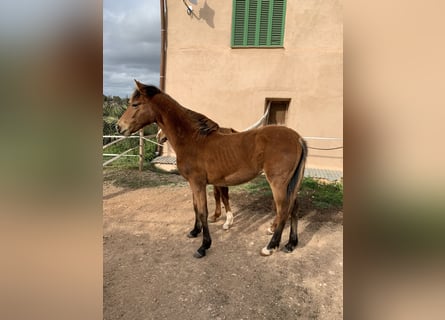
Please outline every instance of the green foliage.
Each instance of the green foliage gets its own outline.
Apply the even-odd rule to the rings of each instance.
[[[238,186],[233,187],[233,190],[239,190],[246,191],[249,193],[263,193],[264,195],[268,195],[272,196],[272,192],[268,183],[264,175],[260,175],[249,182]]]
[[[302,188],[301,186],[300,196],[309,200],[315,208],[320,209],[341,209],[343,205],[343,184],[339,182],[335,182],[329,183],[320,181],[313,178],[308,177],[303,179]]]
[[[128,99],[123,99],[117,96],[112,97],[108,96],[103,95],[103,135],[111,135],[116,134],[115,126],[119,118],[125,110],[128,103]]]
[[[341,209],[343,205],[343,184],[339,182],[324,182],[320,180],[309,177],[305,177],[303,180],[299,195],[299,201],[310,204],[311,207],[321,210],[334,210]],[[233,190],[242,191],[246,191],[249,193],[261,193],[272,196],[272,192],[268,183],[264,175],[261,175],[249,182],[233,188]]]

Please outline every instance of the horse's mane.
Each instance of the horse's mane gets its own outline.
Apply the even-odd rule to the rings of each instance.
[[[196,112],[185,108],[186,112],[186,113],[192,121],[194,128],[198,131],[200,135],[202,135],[206,136],[213,132],[218,130],[219,129],[219,125],[215,122],[202,114]]]

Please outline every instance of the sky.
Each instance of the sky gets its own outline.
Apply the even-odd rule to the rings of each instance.
[[[134,79],[147,84],[159,85],[160,53],[160,14],[159,1],[155,0],[103,0],[103,93],[107,95],[125,97],[130,96],[134,90]]]

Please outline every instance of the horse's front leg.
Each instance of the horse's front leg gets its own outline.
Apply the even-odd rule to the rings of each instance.
[[[203,258],[206,254],[206,250],[210,248],[212,240],[211,239],[207,220],[208,216],[208,212],[206,194],[206,184],[200,184],[190,183],[192,189],[194,201],[195,212],[198,219],[197,219],[201,224],[203,232],[203,239],[201,247],[197,251],[193,256],[197,258]],[[195,222],[195,225],[199,222]]]
[[[190,238],[196,238],[199,234],[201,232],[202,226],[199,216],[198,212],[198,208],[196,198],[194,192],[193,195],[193,204],[195,215],[195,222],[194,227],[189,233],[187,236]]]

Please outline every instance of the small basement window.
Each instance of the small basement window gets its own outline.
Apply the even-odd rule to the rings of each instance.
[[[287,125],[286,124],[287,116],[290,100],[291,99],[266,99],[266,109],[270,102],[270,107],[269,114],[267,118],[267,124]]]

